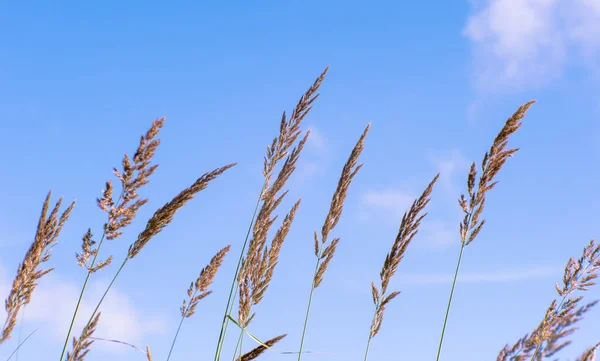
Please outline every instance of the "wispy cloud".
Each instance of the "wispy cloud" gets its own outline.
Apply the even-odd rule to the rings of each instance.
[[[365,221],[374,218],[381,218],[381,216],[391,221],[399,222],[405,210],[406,212],[416,197],[412,193],[399,189],[387,188],[389,189],[370,189],[362,193],[361,196],[360,218]]]
[[[457,149],[451,149],[451,150],[438,154],[429,156],[429,160],[436,168],[440,175],[437,186],[442,189],[447,195],[451,195],[454,199],[460,195],[459,178],[462,180],[466,179],[466,173],[469,168],[469,163],[462,153]]]
[[[486,284],[513,283],[560,277],[563,269],[560,267],[538,266],[536,267],[525,267],[514,269],[509,269],[489,271],[465,271],[460,273],[457,279],[457,283],[464,284]],[[453,273],[414,273],[403,271],[402,274],[398,279],[398,288],[401,289],[405,286],[437,286],[441,285],[445,286],[452,283],[454,275]],[[337,284],[341,291],[352,294],[370,295],[370,290],[367,286],[376,275],[358,271],[350,277],[346,277]]]
[[[299,168],[297,174],[301,181],[305,181],[314,176],[324,168],[330,157],[330,153],[331,151],[327,139],[319,129],[313,125],[308,127],[310,134],[306,144],[304,153],[299,163]]]
[[[489,283],[502,283],[528,281],[534,279],[541,279],[555,276],[561,269],[554,267],[536,267],[530,268],[492,271],[468,272],[462,272],[458,278],[456,283],[468,283],[472,284]],[[405,274],[401,282],[408,284],[426,285],[447,284],[452,283],[454,275],[449,273],[447,274]]]
[[[62,280],[52,273],[42,280],[36,289],[31,302],[27,307],[25,323],[35,328],[39,328],[45,339],[55,342],[60,342],[64,339],[80,290],[80,285],[70,281]],[[102,314],[100,321],[95,333],[96,337],[108,338],[143,346],[142,342],[145,336],[151,334],[160,334],[166,332],[166,323],[165,318],[146,314],[140,308],[135,306],[127,295],[117,289],[113,288],[105,300],[101,308]],[[75,325],[75,334],[81,330],[107,285],[99,282],[92,282],[81,305],[81,311]],[[8,278],[5,270],[0,264],[0,293],[4,298],[8,293],[12,281]],[[103,342],[96,342],[94,348],[120,353],[127,350],[125,347],[111,343]],[[6,314],[2,307],[0,319],[4,320]]]
[[[307,147],[314,152],[319,153],[324,153],[328,151],[327,141],[325,137],[319,129],[318,130],[316,126],[312,125],[307,128],[310,130],[310,134],[309,138],[307,142]]]
[[[415,246],[425,248],[436,250],[441,250],[455,245],[459,245],[460,241],[458,227],[454,224],[450,226],[445,222],[435,219],[429,219],[421,225],[421,228],[415,240]]]
[[[560,76],[567,65],[578,63],[586,63],[593,71],[598,69],[598,56],[600,52],[600,3],[596,0],[472,0],[473,12],[469,17],[462,33],[470,40],[473,48],[475,71],[475,85],[480,91],[512,90],[543,85]]]

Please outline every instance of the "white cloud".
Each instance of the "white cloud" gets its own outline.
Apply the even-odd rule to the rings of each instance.
[[[80,285],[73,282],[62,280],[56,276],[53,272],[43,278],[36,289],[30,303],[26,308],[25,323],[34,328],[39,328],[39,333],[50,342],[62,343],[66,334],[80,291]],[[132,303],[131,299],[117,288],[112,288],[101,307],[102,314],[94,336],[96,337],[113,339],[130,343],[138,346],[142,344],[144,336],[151,334],[160,334],[166,331],[166,323],[164,318],[146,314]],[[99,282],[91,282],[80,307],[80,312],[75,325],[74,336],[80,331],[91,314],[107,285]],[[126,347],[112,343],[99,341],[94,343],[94,348],[118,353],[128,351]],[[6,273],[0,265],[0,293],[3,297],[7,296],[12,281],[8,278]],[[6,314],[3,308],[0,316],[3,321]]]
[[[314,152],[319,153],[323,153],[328,151],[327,141],[323,134],[313,125],[309,127],[310,133],[309,137],[307,141],[307,146]]]
[[[474,11],[469,17],[463,33],[472,43],[475,61],[475,83],[479,90],[488,91],[501,89],[506,90],[543,85],[560,76],[567,65],[579,63],[586,60],[589,66],[597,67],[597,56],[600,49],[600,6],[598,0],[483,0],[474,6]]]
[[[463,175],[462,179],[466,179],[466,172],[469,168],[470,164],[460,151],[456,149],[453,149],[442,154],[429,157],[431,163],[433,163],[440,175],[440,177],[437,183],[438,187],[442,187],[447,194],[451,194],[452,198],[457,198],[460,193],[459,189],[455,184],[457,175]],[[456,174],[459,172],[463,172],[465,174]]]
[[[371,189],[364,192],[361,196],[361,202],[364,207],[360,207],[361,212],[360,216],[363,220],[367,220],[374,216],[384,215],[395,222],[399,222],[403,214],[408,210],[415,198],[413,194],[397,189],[385,189],[379,190]]]
[[[526,267],[492,271],[461,271],[458,276],[457,283],[464,284],[483,284],[506,283],[523,282],[527,281],[560,277],[563,268],[559,267],[538,266],[526,268]],[[429,286],[448,285],[453,283],[454,273],[413,273],[402,271],[397,276],[398,287],[401,289],[406,286]],[[344,278],[338,285],[343,292],[350,294],[370,295],[370,289],[364,285],[367,285],[373,280],[377,281],[372,274],[362,272],[358,272],[349,277]]]
[[[363,221],[367,221],[376,220],[399,225],[403,215],[407,211],[415,200],[416,196],[410,193],[397,189],[374,190],[372,189],[365,192],[361,195],[361,206],[359,209],[359,218]],[[427,217],[420,225],[419,233],[413,241],[415,246],[434,250],[440,250],[454,245],[459,241],[457,227],[451,227],[445,222]]]
[[[328,141],[321,131],[314,126],[309,126],[310,133],[305,148],[304,155],[302,156],[298,165],[298,171],[296,172],[296,176],[300,182],[304,182],[313,177],[317,174],[322,171],[330,156],[330,149],[328,145]]]
[[[448,247],[460,244],[458,226],[450,227],[447,223],[437,220],[427,220],[421,224],[419,233],[414,241],[415,246],[438,250],[444,249]]]
[[[473,284],[484,283],[502,283],[523,281],[550,277],[556,275],[559,269],[554,267],[536,267],[534,268],[520,269],[480,272],[461,272],[456,283],[469,283]],[[445,284],[452,283],[454,275],[450,274],[405,274],[401,282],[411,284],[426,285]]]

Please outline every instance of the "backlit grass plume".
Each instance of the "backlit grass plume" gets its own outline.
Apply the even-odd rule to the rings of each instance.
[[[92,274],[109,265],[112,260],[112,255],[103,260],[97,259],[105,239],[112,240],[119,238],[122,234],[125,227],[131,224],[140,208],[149,200],[139,197],[138,191],[149,182],[150,177],[159,166],[151,162],[160,143],[156,138],[165,121],[165,117],[155,120],[145,134],[141,136],[137,149],[132,160],[126,152],[122,160],[122,170],[113,169],[113,172],[120,181],[121,190],[119,195],[115,201],[112,181],[107,181],[101,197],[97,199],[97,206],[107,214],[107,221],[104,225],[102,235],[98,243],[94,240],[91,228],[86,231],[82,240],[82,252],[76,254],[77,263],[88,271],[80,292],[63,346],[60,361],[64,358],[70,337],[89,281]],[[92,316],[86,327],[93,321],[94,316]]]
[[[403,257],[408,246],[416,235],[422,220],[426,217],[427,213],[422,213],[430,201],[430,195],[439,177],[438,173],[426,188],[420,197],[413,202],[409,210],[403,215],[397,235],[390,251],[386,256],[380,275],[381,284],[379,288],[372,281],[371,288],[375,310],[371,324],[364,359],[366,361],[368,357],[371,341],[378,333],[381,327],[385,310],[390,301],[400,294],[398,291],[388,292],[389,283],[396,272],[398,266]]]
[[[5,309],[7,313],[6,319],[0,337],[0,344],[9,339],[17,321],[17,317],[21,309],[30,302],[38,282],[42,277],[51,272],[55,268],[40,269],[41,264],[49,261],[51,255],[50,251],[58,242],[58,238],[65,223],[68,219],[75,204],[74,201],[59,217],[58,213],[62,203],[61,197],[49,213],[51,192],[49,192],[43,204],[34,239],[23,260],[18,267],[17,273],[11,287],[10,292],[5,302]]]
[[[335,238],[327,244],[328,238],[331,231],[335,228],[341,217],[343,209],[343,205],[346,198],[349,187],[354,177],[362,167],[362,164],[358,164],[358,159],[364,148],[364,141],[370,128],[370,123],[365,129],[352,151],[349,158],[344,166],[335,191],[331,201],[330,208],[323,225],[321,229],[321,240],[315,230],[314,235],[314,249],[316,260],[309,298],[298,355],[298,361],[302,357],[304,342],[314,291],[321,283],[325,272],[334,254],[340,238]]]
[[[595,280],[598,276],[598,270],[600,266],[600,245],[591,240],[589,244],[584,248],[582,255],[579,259],[570,258],[564,270],[562,286],[556,285],[556,290],[561,300],[553,300],[540,324],[530,333],[522,337],[511,347],[507,344],[497,357],[497,361],[532,360],[538,360],[551,357],[572,342],[566,338],[577,330],[575,326],[592,307],[596,305],[597,301],[590,302],[582,306],[579,305],[584,296],[570,296],[577,291],[585,291],[595,284]],[[596,349],[592,348],[586,357],[589,358]]]
[[[493,180],[506,161],[510,158],[519,150],[518,148],[506,149],[508,142],[509,136],[515,133],[522,125],[521,121],[524,117],[527,111],[534,102],[533,100],[519,107],[517,111],[510,117],[506,121],[504,126],[496,137],[489,151],[485,153],[481,165],[481,174],[477,182],[477,167],[474,161],[472,164],[467,179],[467,183],[468,199],[464,194],[459,197],[459,205],[464,213],[464,217],[459,226],[461,242],[461,246],[448,303],[445,316],[437,352],[436,361],[439,361],[446,327],[453,296],[457,278],[462,258],[464,247],[470,244],[477,236],[485,223],[485,219],[480,219],[484,208],[487,192],[494,188],[498,182]]]
[[[244,329],[252,319],[251,306],[260,302],[271,279],[276,265],[280,249],[290,227],[300,203],[299,199],[288,213],[268,248],[267,243],[268,234],[277,217],[273,214],[288,192],[283,190],[286,183],[296,168],[296,164],[307,140],[310,132],[306,132],[293,148],[301,134],[300,125],[312,108],[312,104],[318,97],[318,90],[329,68],[327,67],[315,81],[311,87],[302,95],[289,119],[284,111],[279,128],[279,133],[267,147],[262,170],[264,181],[242,248],[232,284],[223,319],[215,353],[214,361],[219,361],[229,323],[233,318],[232,314],[236,296],[239,295],[237,324],[241,328],[239,340],[235,350],[240,349]],[[277,176],[274,178],[276,167],[283,161]]]
[[[212,291],[208,289],[212,283],[215,277],[217,272],[221,265],[225,256],[230,249],[231,245],[229,245],[222,249],[214,256],[206,267],[202,269],[196,281],[191,283],[187,291],[188,299],[183,301],[183,304],[180,309],[181,315],[181,319],[172,343],[167,357],[167,361],[169,360],[184,320],[192,316],[200,300],[212,293]]]
[[[164,118],[154,121],[151,127],[141,139],[137,150],[134,156],[132,165],[127,154],[123,160],[123,172],[114,171],[122,184],[121,195],[117,201],[113,200],[111,183],[107,182],[102,198],[98,200],[98,204],[101,209],[108,213],[108,221],[105,225],[103,235],[96,249],[92,248],[96,242],[92,240],[91,230],[87,231],[83,238],[82,253],[77,255],[78,263],[87,268],[88,273],[81,292],[69,330],[70,335],[87,283],[91,274],[110,263],[111,258],[99,263],[95,263],[101,246],[104,239],[115,239],[122,235],[121,229],[130,224],[139,208],[146,203],[148,199],[139,199],[137,191],[140,187],[148,183],[148,178],[156,169],[157,165],[150,165],[150,160],[159,144],[158,140],[153,139],[164,124]],[[148,221],[143,231],[139,233],[135,242],[130,245],[126,256],[100,299],[83,329],[81,335],[75,340],[72,351],[66,361],[73,361],[73,357],[77,355],[81,342],[86,339],[85,333],[90,331],[92,323],[97,322],[96,316],[106,296],[122,270],[129,260],[135,258],[151,239],[171,223],[176,212],[181,208],[199,192],[205,189],[209,183],[230,168],[236,164],[229,164],[204,174],[190,186],[182,191],[170,201],[158,209]],[[60,359],[63,360],[66,347],[66,342]],[[89,258],[93,259],[88,266],[87,262]]]

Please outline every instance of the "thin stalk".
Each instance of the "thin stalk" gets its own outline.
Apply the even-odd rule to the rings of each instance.
[[[300,361],[302,356],[304,340],[305,340],[305,335],[311,307],[313,294],[315,289],[314,285],[315,285],[314,277],[313,275],[313,279],[307,307],[305,319],[304,324],[299,351],[298,357],[298,361]],[[317,274],[320,263],[320,258],[318,255],[317,261],[316,263],[314,275],[316,275]]]
[[[366,348],[365,356],[364,357],[364,361],[367,361],[367,359],[369,351],[370,345],[372,338],[370,337],[369,336]]]
[[[101,305],[116,279],[126,264],[129,259],[129,257],[127,257],[123,262],[114,276],[101,298],[94,310],[88,321],[84,327],[84,328],[91,323],[98,311]],[[81,339],[80,339],[74,344],[74,349],[79,346]]]
[[[369,351],[372,338],[373,327],[375,323],[375,314],[374,314],[370,330],[369,331],[369,335],[366,348],[364,359],[364,361],[367,361]]]
[[[266,180],[264,183],[257,201],[255,207],[251,220],[240,255],[235,273],[233,279],[225,312],[223,318],[216,351],[214,361],[219,361],[224,342],[224,338],[227,331],[229,322],[227,316],[231,313],[236,296],[238,285],[237,279],[242,262],[243,256],[247,246],[248,241],[258,210],[263,193],[267,184]]]
[[[75,322],[83,297],[85,291],[87,287],[92,272],[88,270],[86,277],[79,296],[72,318],[62,351],[60,359],[62,361],[64,358],[70,337],[72,333]],[[104,233],[98,245],[97,251],[92,261],[90,268],[94,267],[97,258],[105,237]]]
[[[83,297],[85,291],[90,277],[92,273],[88,268],[88,272],[83,285],[76,305],[65,341],[61,355],[60,360],[61,361],[63,360],[65,355],[68,344],[75,322]],[[101,248],[106,234],[106,230],[104,230],[100,241],[97,248],[94,256],[90,265],[90,269],[94,267]],[[122,189],[119,197],[114,207],[118,207],[122,199],[124,194],[124,190]]]
[[[237,341],[235,350],[233,354],[232,361],[235,361],[237,355],[239,350],[240,356],[241,358],[242,353],[242,347],[243,341],[244,329],[240,329],[240,334]]]
[[[240,361],[243,355],[243,333],[242,335],[242,339],[240,341],[239,357]]]
[[[443,341],[449,313],[453,296],[454,291],[457,278],[461,262],[463,252],[465,245],[464,241],[461,246],[460,254],[459,255],[457,264],[450,295],[447,307],[443,326],[439,345],[437,353],[436,361],[439,361]]]
[[[23,324],[25,315],[26,307],[28,305],[24,305],[23,308],[21,315],[21,318],[19,327],[18,344],[20,345],[21,343],[23,327]],[[16,361],[18,361],[19,357],[19,346],[16,350],[16,354],[15,357]]]
[[[180,321],[180,322],[173,340],[168,354],[167,361],[169,361],[177,338],[179,333],[182,326],[182,324],[185,318],[183,315]]]
[[[36,329],[28,335],[23,341],[19,343],[17,347],[9,356],[6,360],[7,361],[9,361],[16,352],[18,355],[18,351],[23,344],[36,332],[37,332],[38,329]]]

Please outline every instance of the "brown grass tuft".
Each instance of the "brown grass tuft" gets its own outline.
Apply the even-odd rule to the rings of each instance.
[[[565,267],[562,287],[556,286],[557,293],[562,298],[560,302],[553,300],[540,324],[535,328],[531,334],[527,334],[521,338],[510,348],[507,344],[497,357],[497,361],[516,361],[528,359],[537,360],[551,357],[572,342],[565,339],[577,330],[575,326],[592,307],[596,305],[597,300],[582,306],[578,306],[583,296],[566,298],[576,291],[584,291],[595,284],[594,279],[598,278],[598,270],[600,266],[600,244],[596,245],[593,239],[589,244],[584,248],[582,256],[577,260],[571,258]]]
[[[479,179],[477,190],[475,186],[477,174],[476,164],[472,163],[468,176],[467,185],[469,200],[463,194],[459,199],[459,204],[465,214],[463,221],[460,225],[460,234],[463,245],[468,245],[475,239],[485,223],[485,220],[479,220],[485,205],[486,193],[493,188],[498,182],[493,180],[508,158],[512,157],[519,149],[517,148],[505,150],[509,136],[517,131],[522,124],[521,121],[529,108],[535,101],[531,101],[519,107],[517,111],[507,120],[504,126],[496,137],[489,151],[485,153],[481,166],[482,173]]]
[[[477,174],[476,163],[472,163],[467,179],[467,189],[469,196],[468,201],[463,193],[458,200],[459,205],[465,214],[463,220],[459,225],[461,241],[461,246],[445,316],[437,352],[436,361],[439,361],[447,323],[464,249],[468,245],[476,238],[485,223],[485,220],[479,220],[484,208],[487,192],[494,188],[498,182],[493,180],[506,161],[520,149],[516,148],[506,150],[509,136],[517,131],[521,125],[521,121],[529,108],[535,101],[532,101],[520,106],[512,116],[508,118],[503,127],[496,137],[489,151],[485,153],[481,166],[482,172],[476,190],[475,186]]]
[[[368,124],[352,151],[347,161],[344,166],[331,202],[329,211],[321,230],[321,240],[319,241],[316,230],[314,233],[314,241],[315,255],[318,259],[319,264],[313,280],[314,288],[316,288],[321,284],[323,276],[335,252],[338,243],[340,239],[336,237],[326,248],[322,248],[327,241],[330,233],[340,220],[342,214],[344,202],[351,183],[354,177],[362,167],[362,164],[357,164],[358,159],[364,148],[364,141],[370,128],[370,124]]]
[[[251,307],[258,304],[262,299],[267,288],[272,278],[281,248],[292,224],[297,210],[301,202],[299,199],[286,216],[282,224],[276,233],[271,243],[270,247],[265,246],[258,248],[243,261],[241,271],[238,278],[240,283],[239,287],[239,304],[238,317],[239,323],[244,329],[248,325],[254,316],[254,314],[250,315]]]
[[[130,224],[141,206],[147,203],[148,199],[140,199],[137,191],[143,186],[148,183],[150,177],[159,165],[150,165],[150,161],[161,141],[155,138],[164,124],[165,118],[161,118],[154,121],[150,129],[142,136],[137,150],[133,158],[133,164],[126,153],[122,162],[123,169],[121,173],[115,168],[113,171],[117,177],[121,182],[122,190],[119,199],[123,202],[115,204],[113,200],[112,187],[112,183],[108,181],[102,198],[97,200],[98,206],[109,215],[109,221],[104,225],[107,240],[117,239],[123,233],[119,230]]]
[[[28,304],[35,289],[38,280],[53,270],[54,268],[42,270],[38,270],[39,266],[50,259],[50,251],[58,242],[58,238],[64,224],[68,219],[71,212],[76,202],[72,202],[59,218],[58,213],[62,202],[62,198],[59,199],[49,215],[48,211],[50,203],[51,192],[49,192],[43,204],[42,211],[38,223],[37,229],[34,240],[27,252],[22,262],[18,267],[17,274],[13,282],[11,290],[8,297],[5,302],[5,307],[7,314],[0,338],[0,344],[7,340],[15,327],[18,314],[22,307]]]
[[[126,153],[122,161],[123,170],[119,171],[114,167],[113,172],[121,182],[121,193],[115,202],[112,182],[107,180],[102,198],[97,199],[97,204],[100,209],[107,213],[108,219],[104,225],[102,235],[97,245],[89,228],[82,238],[82,253],[76,253],[76,260],[79,265],[87,269],[87,274],[64,342],[61,359],[65,356],[68,344],[85,290],[92,274],[109,265],[112,261],[112,255],[104,260],[98,260],[99,253],[105,239],[112,240],[121,236],[122,230],[132,222],[138,211],[148,200],[139,198],[137,191],[143,186],[149,182],[149,178],[159,165],[151,165],[150,162],[155,153],[160,141],[155,138],[164,124],[164,117],[154,121],[151,126],[141,138],[137,149],[133,157],[133,165],[129,157]],[[87,325],[93,321],[96,311],[94,311]]]
[[[272,243],[270,252],[266,246],[268,233],[277,217],[272,215],[287,193],[287,191],[280,193],[291,175],[295,170],[297,161],[310,133],[306,133],[295,148],[289,151],[300,135],[300,123],[312,108],[312,103],[320,96],[317,92],[329,69],[328,66],[301,97],[288,121],[284,111],[280,124],[279,134],[267,147],[263,167],[263,175],[265,179],[256,208],[262,203],[257,215],[252,217],[250,224],[252,236],[248,245],[249,230],[243,245],[223,320],[215,354],[215,361],[219,361],[228,325],[227,319],[231,316],[236,296],[236,290],[240,298],[238,305],[238,325],[243,328],[252,319],[253,315],[249,317],[252,305],[260,301],[272,276],[280,248],[287,234],[284,230],[289,229],[294,214],[299,204],[300,199],[285,218],[289,224],[283,227]],[[275,169],[280,160],[286,158],[274,182],[272,180]],[[241,333],[240,341],[244,338]]]
[[[439,172],[429,184],[420,197],[414,201],[410,209],[404,213],[399,230],[390,252],[386,256],[380,275],[381,285],[381,290],[372,282],[371,286],[372,290],[373,301],[375,305],[375,312],[370,332],[370,338],[375,337],[380,330],[386,305],[400,293],[396,291],[387,295],[387,288],[392,277],[395,273],[400,262],[403,258],[405,251],[412,240],[417,233],[421,222],[427,213],[420,214],[430,201],[430,195],[439,177]]]
[[[289,120],[286,120],[286,112],[283,113],[280,128],[279,136],[273,139],[272,144],[267,146],[266,155],[264,159],[263,174],[265,178],[265,185],[263,189],[263,198],[269,198],[264,192],[277,192],[283,185],[279,187],[272,187],[269,191],[270,181],[277,163],[288,155],[288,151],[296,140],[300,134],[300,123],[310,111],[312,108],[312,104],[320,95],[316,93],[330,67],[326,68],[309,89],[302,96],[298,102]],[[278,179],[285,175],[284,171],[279,173]]]
[[[160,232],[171,222],[174,215],[185,203],[193,198],[195,194],[205,189],[211,181],[236,164],[234,163],[214,170],[201,176],[189,187],[182,191],[169,202],[157,210],[148,222],[144,230],[139,234],[137,239],[130,247],[128,251],[128,258],[134,258],[149,241],[154,236]]]
[[[311,106],[318,96],[317,92],[328,70],[327,67],[300,99],[288,122],[285,112],[282,117],[279,134],[267,148],[263,169],[265,180],[260,199],[262,203],[252,230],[252,235],[246,255],[243,257],[238,275],[239,299],[238,320],[241,327],[246,327],[254,316],[250,314],[252,305],[258,304],[261,300],[272,277],[277,261],[280,249],[286,237],[300,203],[299,199],[287,215],[272,241],[270,247],[266,246],[268,233],[278,216],[271,217],[288,192],[282,190],[296,168],[296,164],[310,133],[309,131],[301,138],[296,147],[289,151],[301,133],[299,126],[301,122],[312,108]],[[275,180],[272,182],[273,173],[278,162],[286,158]]]
[[[259,346],[255,348],[247,353],[236,359],[236,361],[250,361],[255,359],[267,350],[266,346],[260,345]],[[276,337],[265,342],[264,344],[268,346],[269,347],[271,347],[278,342],[287,336],[287,334],[283,334],[281,335]]]
[[[600,348],[600,343],[599,343],[587,350],[578,358],[574,361],[595,361],[597,349]]]
[[[83,361],[86,356],[90,350],[90,346],[91,346],[95,340],[91,339],[96,328],[101,314],[101,312],[99,312],[88,325],[85,326],[83,330],[79,340],[75,337],[73,339],[73,349],[72,353],[67,353],[67,360],[74,361]]]
[[[221,264],[225,256],[232,246],[228,245],[222,249],[214,256],[206,267],[202,269],[196,281],[191,283],[187,293],[189,300],[184,300],[181,309],[180,309],[182,317],[188,318],[193,315],[199,301],[213,292],[207,289],[212,283]]]
[[[141,138],[137,149],[133,157],[133,165],[129,156],[125,153],[122,163],[122,172],[114,168],[113,172],[121,182],[121,193],[115,202],[113,195],[113,186],[111,181],[107,181],[104,189],[102,198],[97,199],[98,207],[108,214],[108,221],[104,225],[102,239],[114,240],[122,235],[122,230],[132,222],[140,208],[148,202],[147,198],[143,199],[139,198],[138,190],[149,182],[149,178],[159,166],[149,164],[160,143],[160,139],[155,139],[164,124],[164,117],[154,121],[151,126]],[[106,260],[96,261],[102,242],[94,249],[96,242],[92,237],[91,229],[87,230],[82,239],[82,253],[76,255],[77,263],[87,269],[89,273],[93,273],[105,267],[111,263],[113,256],[109,256]],[[91,258],[93,262],[87,264]]]

